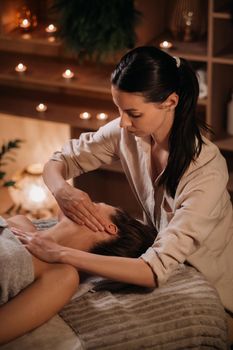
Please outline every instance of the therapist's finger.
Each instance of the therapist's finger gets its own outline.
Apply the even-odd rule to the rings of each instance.
[[[85,209],[88,213],[86,216],[89,221],[90,221],[100,229],[103,230],[106,224],[107,224],[107,220],[100,214],[99,210],[93,202],[89,203],[85,203]]]
[[[31,237],[29,237],[25,235],[26,236],[20,235],[16,235],[16,236],[20,241],[21,243],[25,245],[28,244],[29,244],[30,240],[31,242]]]
[[[83,213],[79,212],[79,214],[82,219],[82,220],[85,224],[87,226],[94,231],[104,231],[104,227],[97,221],[95,217],[84,208],[82,212]]]
[[[76,207],[76,215],[78,218],[80,220],[85,223],[88,227],[94,231],[102,231],[104,230],[104,226],[95,218],[95,213],[96,209],[95,207],[83,202],[84,203],[78,203],[78,205]]]
[[[83,220],[79,220],[81,219],[76,215],[73,215],[75,214],[69,212],[69,213],[66,214],[66,216],[79,225],[82,225],[80,226],[84,225],[84,221]]]
[[[25,235],[25,232],[17,228],[13,227],[9,228],[11,229],[11,232],[18,236],[22,236]]]

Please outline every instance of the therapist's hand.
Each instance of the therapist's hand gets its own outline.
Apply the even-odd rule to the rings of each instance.
[[[63,187],[58,190],[54,195],[59,206],[64,214],[79,225],[84,225],[84,224],[94,231],[103,231],[108,224],[106,220],[99,212],[87,193],[78,189],[73,187],[66,182]]]
[[[16,228],[12,228],[11,230],[15,235],[23,244],[30,252],[32,254],[38,258],[46,262],[51,263],[61,262],[61,260],[62,252],[64,247],[56,243],[53,239],[44,237],[35,233],[25,232],[22,230]]]

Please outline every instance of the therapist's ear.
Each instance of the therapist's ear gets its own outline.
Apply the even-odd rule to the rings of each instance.
[[[165,108],[169,109],[170,110],[174,110],[177,105],[179,100],[179,96],[174,92],[170,94],[166,100],[162,103],[162,107]]]
[[[110,223],[105,226],[105,231],[112,235],[116,235],[118,233],[118,229],[116,225],[112,223]]]

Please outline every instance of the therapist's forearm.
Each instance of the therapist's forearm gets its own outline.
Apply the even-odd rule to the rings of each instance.
[[[98,255],[82,251],[77,250],[70,248],[64,248],[61,252],[61,256],[60,258],[61,262],[72,265],[80,270],[107,278],[126,283],[138,285],[147,287],[151,288],[156,286],[156,282],[155,277],[151,269],[142,259],[138,258],[127,258],[107,256]]]
[[[52,193],[54,195],[64,186],[66,185],[65,176],[65,166],[62,162],[50,160],[45,164],[43,172],[43,179],[45,183]]]

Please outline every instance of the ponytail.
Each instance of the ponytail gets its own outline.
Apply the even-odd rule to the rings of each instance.
[[[205,122],[198,118],[196,114],[196,109],[199,92],[199,86],[197,78],[194,71],[186,60],[180,58],[180,64],[177,68],[179,73],[179,89],[177,92],[179,96],[179,101],[175,111],[175,116],[174,121],[169,138],[169,154],[168,163],[166,168],[160,179],[160,184],[164,184],[169,194],[174,198],[178,184],[182,176],[189,166],[191,162],[197,158],[201,151],[203,143],[204,143],[201,134],[201,130],[211,131]]]

